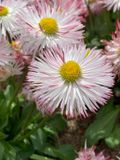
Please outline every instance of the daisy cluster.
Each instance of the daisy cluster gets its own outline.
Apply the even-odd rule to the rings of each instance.
[[[104,49],[91,48],[87,48],[84,41],[85,35],[85,29],[86,17],[91,13],[98,14],[104,9],[116,11],[120,11],[120,0],[0,0],[0,81],[5,81],[11,76],[21,77],[25,75],[26,79],[25,79],[23,92],[26,94],[27,99],[35,101],[37,108],[44,114],[51,114],[57,111],[59,111],[68,118],[88,117],[91,112],[95,112],[108,101],[112,95],[112,88],[114,84],[114,79],[120,77],[120,22],[116,21],[116,29],[112,34],[112,40],[102,40],[104,47]],[[96,154],[95,151],[95,147],[89,148],[85,147],[85,149],[79,152],[77,160],[109,160],[104,156],[103,152]]]
[[[29,98],[32,94],[32,98],[36,103],[38,108],[42,113],[50,114],[58,110],[60,111],[69,118],[88,117],[90,112],[96,112],[99,107],[105,104],[112,94],[111,89],[114,83],[113,66],[107,59],[106,55],[103,55],[101,50],[94,48],[91,49],[87,48],[84,42],[84,27],[83,22],[85,22],[85,18],[88,14],[88,10],[87,5],[95,3],[95,1],[74,0],[33,0],[29,1],[25,0],[2,0],[0,3],[0,71],[0,81],[6,80],[10,76],[24,74],[25,66],[29,67],[28,68],[25,85],[24,91],[25,93],[29,92]]]

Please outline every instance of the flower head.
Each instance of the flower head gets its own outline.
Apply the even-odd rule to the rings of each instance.
[[[20,14],[24,8],[26,4],[26,3],[19,0],[3,0],[3,1],[1,0],[0,3],[0,38],[1,40],[2,36],[7,36],[9,33],[9,36],[13,37],[14,35],[14,33],[12,32],[16,31],[17,26],[16,23],[16,22],[18,18],[18,13]]]
[[[4,40],[3,40],[1,41],[0,42],[0,81],[6,80],[9,76],[18,75],[22,73],[23,66],[17,61],[13,53],[14,53],[14,51],[10,44],[8,44],[10,43]]]
[[[94,49],[90,50],[81,45],[82,46],[76,47],[77,46],[71,47],[67,47],[62,50],[58,48],[54,49],[51,49],[44,51],[44,55],[38,58],[31,63],[28,74],[27,79],[27,86],[28,84],[33,93],[34,99],[36,100],[38,108],[43,112],[48,113],[52,113],[59,107],[62,113],[65,113],[69,117],[88,116],[88,110],[95,112],[99,107],[98,103],[103,105],[106,101],[111,95],[111,90],[110,88],[113,84],[112,69],[110,65],[106,61],[105,56],[101,56],[100,51]]]
[[[8,42],[3,40],[4,41],[0,41],[0,64],[3,64],[9,62],[7,61],[12,61],[13,59],[13,57],[11,57],[12,52],[12,48],[10,46]]]
[[[87,15],[88,17],[88,10],[85,0],[77,0],[77,5],[79,12],[80,21],[83,22],[87,21],[86,20]]]
[[[16,63],[16,61],[12,62],[13,63],[10,62],[7,64],[0,65],[0,81],[4,81],[11,76],[18,75],[22,74],[23,65],[22,67],[21,64]]]
[[[116,30],[112,35],[112,40],[108,41],[103,41],[103,43],[105,46],[104,52],[106,55],[108,59],[112,64],[113,65],[115,74],[119,76],[120,78],[120,22],[117,21],[116,24]]]
[[[14,40],[16,41],[12,41],[11,45],[13,50],[13,55],[17,62],[22,63],[20,64],[27,65],[25,64],[29,65],[32,59],[32,55],[30,55],[30,54],[23,51],[19,40]]]
[[[104,6],[105,8],[106,6],[108,10],[113,9],[114,12],[118,10],[120,10],[120,0],[100,0],[101,2]]]
[[[77,160],[110,160],[110,158],[109,157],[105,157],[103,153],[104,152],[101,152],[97,154],[95,152],[95,147],[94,146],[90,148],[86,148],[86,147],[78,153],[78,158],[74,159]]]
[[[38,2],[37,8],[33,6],[34,7],[28,7],[28,9],[27,10],[23,12],[22,17],[21,15],[22,26],[19,31],[21,35],[21,42],[23,45],[23,49],[28,53],[35,53],[42,49],[46,47],[54,47],[58,45],[63,47],[70,44],[74,44],[78,43],[81,38],[83,38],[82,34],[82,30],[83,26],[80,22],[79,17],[79,10],[78,10],[76,1],[70,1],[72,0],[66,1],[58,1],[56,0],[52,2],[51,1],[52,5],[46,2],[46,1],[40,0],[42,1]]]

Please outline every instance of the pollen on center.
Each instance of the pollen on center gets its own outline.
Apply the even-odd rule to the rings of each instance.
[[[9,13],[9,9],[8,8],[4,6],[0,6],[0,17],[5,16]]]
[[[69,61],[65,63],[61,66],[59,72],[60,70],[60,74],[65,81],[69,82],[73,82],[78,79],[81,75],[81,73],[82,75],[80,66],[77,62],[73,61]]]
[[[39,25],[41,29],[45,34],[52,35],[56,34],[58,31],[58,25],[56,19],[52,18],[48,18],[50,17],[41,19],[41,22],[40,20]]]

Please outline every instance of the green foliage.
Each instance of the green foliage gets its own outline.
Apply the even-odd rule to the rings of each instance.
[[[63,160],[73,160],[75,156],[74,149],[69,145],[65,145],[61,146],[59,143],[58,134],[64,130],[67,125],[67,124],[64,118],[58,113],[52,116],[42,116],[42,114],[36,110],[36,105],[31,101],[26,101],[21,93],[21,90],[20,85],[16,84],[17,83],[14,77],[12,77],[12,78],[8,80],[8,84],[6,88],[2,91],[0,93],[0,160],[27,160],[31,158],[31,159],[50,160],[54,159]]]
[[[105,137],[105,141],[108,146],[108,147],[113,148],[115,148],[119,146],[120,144],[120,128],[117,124],[114,129],[106,139]]]
[[[109,137],[111,133],[114,129],[115,125],[117,121],[118,114],[120,113],[120,108],[118,107],[113,106],[113,101],[111,101],[99,111],[97,115],[95,120],[91,123],[87,129],[85,134],[85,138],[86,138],[89,145],[92,145],[96,143],[101,139],[103,139]]]
[[[115,22],[115,17],[116,17],[114,14],[114,19],[112,13],[105,11],[104,12],[100,12],[102,13],[96,16],[92,14],[88,17],[86,26],[85,41],[87,44],[87,46],[91,48],[91,47],[95,47],[102,48],[103,46],[101,42],[101,40],[106,39],[111,39],[111,34],[115,29],[115,23],[113,23],[113,21]]]

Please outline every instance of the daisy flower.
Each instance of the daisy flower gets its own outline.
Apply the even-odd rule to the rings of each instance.
[[[4,81],[8,79],[6,78],[9,78],[11,76],[23,74],[22,73],[23,66],[22,68],[21,64],[19,64],[14,61],[15,62],[11,63],[9,62],[8,64],[0,65],[0,81]]]
[[[9,76],[18,75],[22,73],[23,66],[17,61],[13,53],[14,51],[10,44],[8,44],[10,43],[4,40],[3,40],[1,41],[0,42],[0,81],[6,80]]]
[[[11,47],[7,41],[3,40],[1,41],[0,42],[0,64],[8,63],[8,61],[12,61],[13,59],[13,57],[11,55],[13,51]]]
[[[77,0],[77,4],[79,11],[79,15],[81,23],[82,22],[86,22],[86,18],[88,15],[88,10],[87,6],[85,2],[85,0]]]
[[[19,40],[14,40],[16,41],[12,41],[11,45],[13,50],[13,55],[17,62],[20,62],[21,64],[26,65],[26,64],[29,65],[32,59],[32,55],[23,51],[22,48],[21,44]]]
[[[38,58],[31,63],[28,74],[27,79],[27,85],[29,85],[33,93],[34,99],[36,100],[38,108],[43,112],[48,113],[52,113],[59,107],[62,113],[66,113],[64,114],[71,118],[80,116],[84,116],[84,117],[88,116],[88,111],[95,112],[99,108],[99,104],[104,105],[111,95],[111,91],[110,87],[112,87],[113,83],[113,78],[111,65],[106,62],[105,56],[101,56],[100,51],[94,49],[90,50],[85,48],[87,47],[80,45],[82,46],[76,47],[77,46],[71,47],[67,47],[62,50],[58,48],[54,49],[51,49],[44,51],[44,55]]]
[[[75,44],[79,42],[79,40],[83,38],[82,33],[83,26],[80,22],[79,17],[79,10],[78,10],[76,1],[70,1],[72,0],[66,1],[60,1],[54,0],[53,4],[51,5],[42,0],[38,3],[37,7],[28,7],[27,10],[22,12],[21,18],[22,26],[19,31],[21,35],[21,42],[23,45],[23,49],[28,53],[35,53],[42,49],[46,47],[54,47],[58,45],[63,47],[64,46],[71,44]]]
[[[16,23],[18,13],[20,14],[23,10],[24,6],[25,8],[26,3],[21,1],[22,0],[0,0],[0,40],[2,36],[8,36],[9,33],[9,36],[13,37],[14,36],[13,32],[15,31],[17,26]]]
[[[103,40],[103,44],[105,45],[104,52],[106,55],[108,59],[112,64],[114,68],[114,71],[116,74],[117,75],[120,77],[120,22],[117,21],[116,24],[116,30],[112,35],[112,40],[108,41]]]
[[[78,153],[78,158],[74,159],[77,160],[113,160],[108,157],[105,157],[103,153],[104,152],[101,152],[97,154],[95,152],[96,147],[92,146],[94,147],[88,148],[86,147]]]
[[[113,9],[114,13],[115,12],[118,10],[120,10],[120,0],[101,0],[101,3],[106,7],[107,7],[108,10]]]

